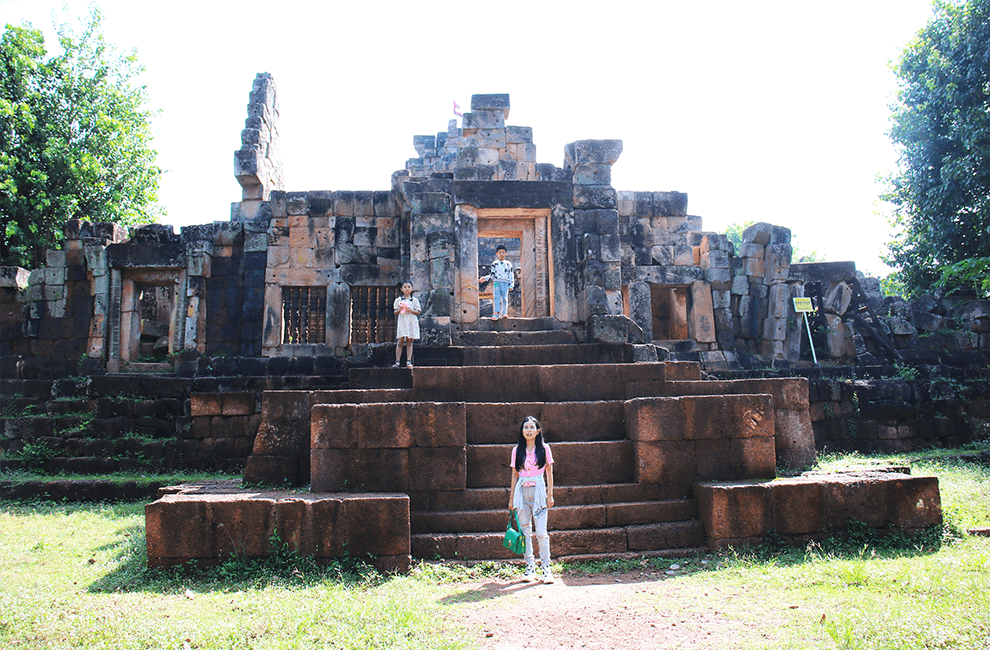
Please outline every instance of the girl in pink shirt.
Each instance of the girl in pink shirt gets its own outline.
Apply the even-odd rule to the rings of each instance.
[[[536,580],[535,560],[532,545],[534,522],[540,550],[542,581],[548,584],[555,582],[550,567],[549,535],[547,531],[547,510],[554,505],[553,490],[553,458],[549,446],[544,441],[539,422],[535,417],[529,416],[522,421],[517,445],[513,448],[510,461],[512,471],[508,508],[517,510],[518,519],[525,537],[526,547],[524,558],[527,566],[524,576],[526,580]]]

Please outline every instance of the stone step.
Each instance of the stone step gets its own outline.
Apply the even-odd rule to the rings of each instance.
[[[177,429],[177,420],[171,420],[154,417],[133,417],[95,418],[84,416],[66,416],[54,417],[43,416],[2,419],[2,430],[8,438],[22,438],[29,439],[55,436],[105,438],[115,439],[125,437],[164,438],[175,437]]]
[[[672,353],[682,353],[700,351],[700,349],[696,341],[692,339],[685,340],[653,340],[652,343],[658,347],[664,348],[668,350]]]
[[[52,389],[54,384],[54,380],[39,379],[0,379],[0,396],[7,397],[25,398],[47,400],[52,398]]]
[[[404,369],[356,368],[350,371],[348,387],[361,389],[384,388],[414,388],[417,401],[514,402],[604,401],[626,399],[626,388],[629,384],[677,379],[682,380],[700,379],[700,366],[695,364],[653,363],[511,366],[419,367],[412,371]]]
[[[86,398],[68,398],[70,399],[61,398],[61,399],[50,401],[46,404],[46,409],[48,414],[54,416],[69,414],[92,413],[94,406],[94,402]]]
[[[109,419],[119,417],[151,417],[163,420],[174,419],[183,415],[184,411],[184,400],[176,398],[164,398],[152,400],[145,400],[111,397],[102,397],[95,400],[93,411],[97,418]]]
[[[470,331],[481,332],[497,332],[552,331],[556,330],[564,331],[560,322],[552,317],[536,317],[532,318],[508,317],[496,321],[489,318],[481,318],[469,324],[462,326],[462,332]]]
[[[88,396],[92,398],[105,397],[136,396],[146,399],[173,398],[181,398],[188,397],[193,382],[191,378],[122,373],[107,374],[91,377],[87,392]]]
[[[581,402],[508,402],[502,403],[474,402],[464,403],[467,444],[514,445],[518,438],[518,427],[526,416],[532,415],[543,423],[545,439],[549,442],[592,442],[624,439],[624,401],[613,400]],[[314,404],[361,404],[407,402],[415,398],[412,389],[351,389],[334,391],[320,391],[314,395]]]
[[[626,344],[578,343],[572,341],[556,344],[536,344],[535,340],[527,344],[518,344],[510,339],[506,341],[497,341],[486,344],[458,345],[443,347],[417,346],[414,350],[414,363],[417,367],[430,366],[479,366],[502,365],[547,365],[576,364],[629,363],[634,361],[634,346]],[[375,365],[390,366],[395,357],[390,356]],[[472,332],[476,334],[490,334],[485,332]],[[511,337],[511,332],[504,335]]]
[[[698,514],[697,504],[694,499],[600,504],[565,505],[563,494],[558,495],[555,488],[557,503],[550,511],[549,526],[555,530],[572,530],[660,523],[696,519]],[[507,502],[497,509],[462,511],[411,512],[411,530],[413,534],[434,533],[459,533],[504,531],[507,517]],[[507,491],[502,491],[502,497],[506,500]]]
[[[571,557],[598,555],[614,556],[629,553],[643,555],[660,551],[684,551],[698,549],[707,543],[701,520],[693,520],[577,530],[550,529],[551,556],[556,561],[566,560]],[[421,559],[444,558],[464,561],[521,559],[502,546],[504,523],[499,532],[477,533],[424,533],[411,536],[413,557]]]
[[[473,331],[462,332],[455,341],[464,347],[477,346],[547,346],[573,344],[577,343],[575,335],[568,331],[499,331],[495,332]]]
[[[520,366],[600,364],[629,363],[633,362],[633,347],[625,344],[605,344],[599,343],[577,344],[572,343],[551,345],[503,345],[462,347],[461,366],[488,366],[507,365]]]
[[[670,485],[635,483],[567,486],[555,485],[555,495],[559,504],[574,505],[606,505],[618,503],[652,501],[670,501],[688,498]],[[430,512],[489,510],[504,510],[507,505],[507,497],[509,474],[506,469],[505,482],[499,487],[410,494],[410,506],[413,511]]]
[[[44,406],[45,402],[38,398],[5,396],[3,400],[3,405],[0,409],[0,417],[8,418],[39,413],[44,412]]]
[[[111,480],[65,480],[56,479],[32,481],[0,481],[0,499],[29,501],[38,500],[86,502],[102,502],[141,501],[149,502],[155,499],[158,491],[165,486],[158,482],[139,483],[135,481],[122,482]]]
[[[554,485],[569,486],[633,483],[633,443],[629,440],[618,441],[566,442],[551,444],[554,461]],[[507,487],[508,482],[511,447],[507,445],[468,445],[466,450],[467,462],[467,488]]]
[[[533,416],[540,420],[545,440],[549,443],[575,442],[614,441],[625,439],[624,420],[624,401],[552,402],[465,403],[465,409],[467,442],[471,445],[491,444],[511,446],[517,443],[520,424],[526,416]]]
[[[173,364],[164,362],[124,362],[121,369],[126,371],[126,374],[139,374],[146,375],[169,376],[174,374],[174,368]]]
[[[74,474],[103,476],[121,472],[129,472],[162,470],[174,468],[178,469],[181,465],[165,458],[109,457],[57,457],[44,461],[43,470],[45,474]]]

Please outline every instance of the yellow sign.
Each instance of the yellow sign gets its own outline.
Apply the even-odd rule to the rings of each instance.
[[[795,312],[800,313],[814,312],[816,311],[812,304],[811,298],[805,297],[796,297],[792,299]]]

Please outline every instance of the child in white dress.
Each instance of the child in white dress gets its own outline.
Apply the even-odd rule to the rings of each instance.
[[[418,317],[421,311],[421,306],[417,298],[412,296],[413,286],[409,280],[402,282],[401,288],[402,296],[396,298],[393,304],[394,313],[397,317],[396,332],[397,341],[396,350],[396,360],[394,366],[399,368],[403,346],[406,350],[406,366],[412,368],[413,341],[420,338],[420,331]]]

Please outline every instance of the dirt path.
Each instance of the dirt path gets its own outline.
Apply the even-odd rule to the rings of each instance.
[[[492,581],[462,584],[443,601],[454,606],[470,629],[477,629],[479,645],[486,650],[520,650],[528,648],[576,648],[626,650],[645,648],[681,648],[700,649],[733,647],[741,638],[771,640],[744,616],[738,616],[744,593],[710,593],[696,583],[689,586],[656,574],[627,573],[589,577],[559,577],[554,585],[531,584],[520,581]]]

